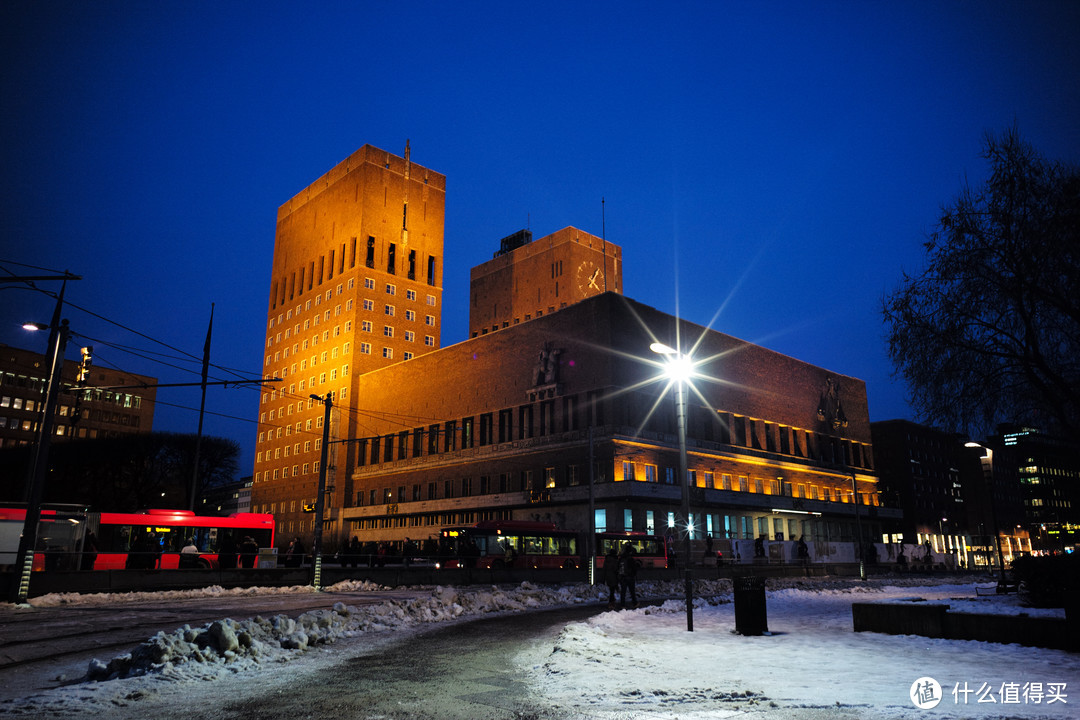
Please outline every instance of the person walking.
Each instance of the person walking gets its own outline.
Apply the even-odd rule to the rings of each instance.
[[[637,607],[636,588],[636,575],[640,562],[636,557],[635,551],[631,543],[626,543],[619,558],[618,565],[618,576],[620,591],[620,608],[627,608],[626,595],[629,589],[632,609]]]
[[[612,545],[604,557],[603,574],[604,581],[608,589],[608,609],[613,610],[616,606],[616,596],[619,589],[619,559],[618,554],[614,545]]]

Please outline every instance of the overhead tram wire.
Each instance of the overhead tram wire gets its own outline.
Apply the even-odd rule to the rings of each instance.
[[[108,318],[68,300],[65,300],[65,306],[79,310],[98,319],[157,344],[167,348],[196,362],[202,363],[202,357],[193,353],[188,352],[163,341],[155,338],[116,321]],[[56,297],[56,293],[37,287],[31,282],[26,282],[27,287],[41,293],[54,298]],[[237,375],[241,375],[245,371],[240,371],[211,363],[212,367]],[[47,269],[15,262],[11,261],[1,261],[7,263],[42,270],[47,270]],[[95,342],[100,342],[104,344],[111,345],[106,341],[96,340],[80,333],[79,337],[84,337]],[[125,346],[118,344],[111,344],[117,349],[124,349]],[[132,350],[124,350],[138,356],[140,355]],[[143,358],[155,362],[162,362],[145,357]],[[13,274],[5,269],[9,274]],[[262,377],[260,373],[257,377]],[[64,274],[70,274],[65,271]]]

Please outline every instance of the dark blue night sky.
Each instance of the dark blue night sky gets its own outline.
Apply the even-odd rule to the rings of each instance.
[[[97,361],[180,382],[196,380],[211,303],[216,303],[213,362],[254,376],[260,372],[276,208],[366,142],[401,155],[408,138],[414,161],[448,176],[443,346],[466,339],[468,268],[491,258],[500,238],[528,225],[536,238],[571,224],[623,246],[625,294],[647,304],[866,382],[872,420],[912,416],[885,356],[879,301],[908,272],[920,270],[924,235],[964,182],[979,183],[987,168],[980,155],[983,134],[1014,126],[1045,155],[1074,163],[1080,160],[1080,4],[1073,2],[330,3],[234,2],[8,2],[0,10],[0,116],[4,134],[0,196],[0,259],[80,274],[67,298],[88,310],[191,354],[164,364],[108,347],[105,342],[177,354],[74,307],[67,314],[75,331],[96,340]],[[211,388],[206,431],[242,442],[241,472],[251,471],[258,402],[252,389]],[[17,328],[24,319],[48,320],[53,301],[30,290],[0,290],[0,342],[44,351],[45,339]],[[194,432],[198,391],[160,390],[155,429]],[[36,272],[2,262],[9,272]]]

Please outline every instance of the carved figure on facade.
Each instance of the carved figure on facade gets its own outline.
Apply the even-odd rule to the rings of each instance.
[[[839,385],[832,377],[827,377],[824,387],[821,392],[817,413],[817,417],[819,421],[828,423],[834,429],[847,427],[848,421],[843,409],[839,394],[840,390]]]

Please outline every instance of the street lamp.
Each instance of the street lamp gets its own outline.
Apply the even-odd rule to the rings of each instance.
[[[662,343],[654,342],[649,346],[652,351],[665,357],[665,375],[676,384],[676,408],[679,448],[679,472],[682,488],[682,513],[686,521],[684,551],[684,572],[687,630],[693,632],[693,599],[692,576],[690,561],[692,555],[691,542],[690,494],[686,442],[686,386],[694,374],[693,363],[690,357]]]
[[[52,324],[26,323],[22,326],[29,330],[50,330],[49,347],[50,368],[47,380],[45,401],[32,463],[27,493],[27,509],[16,557],[16,571],[20,574],[13,588],[13,599],[16,604],[23,604],[27,600],[37,540],[37,534],[50,447],[53,430],[53,421],[58,401],[66,345],[70,334],[67,320],[60,320],[64,292],[63,287],[58,297]]]
[[[1002,587],[1006,582],[1004,560],[1001,546],[997,521],[996,507],[993,489],[993,450],[977,442],[969,441],[965,443],[965,447],[985,449],[985,454],[980,456],[980,461],[984,477],[984,481],[988,490],[993,534],[999,562],[999,582]]]

